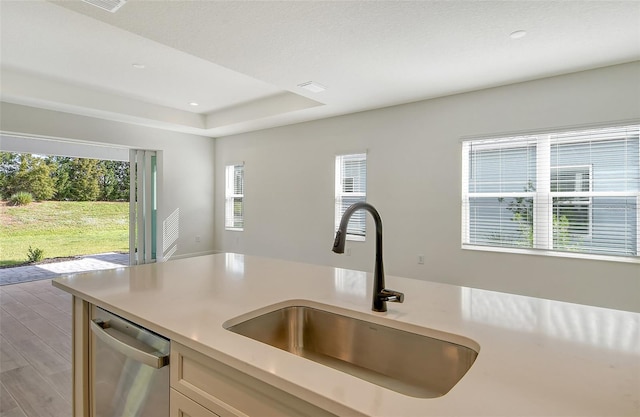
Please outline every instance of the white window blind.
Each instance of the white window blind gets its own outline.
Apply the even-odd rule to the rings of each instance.
[[[244,226],[244,165],[240,164],[226,166],[226,178],[225,197],[226,201],[225,206],[225,228],[228,230],[243,230]]]
[[[640,244],[640,130],[638,125],[625,126],[494,139],[470,140],[463,142],[462,245],[527,248],[603,255],[638,256]]]
[[[366,153],[357,154],[341,155],[336,157],[335,194],[335,230],[337,230],[343,214],[348,207],[357,202],[366,201]],[[347,230],[347,239],[352,240],[364,240],[366,235],[366,213],[361,210],[354,213],[350,220]]]

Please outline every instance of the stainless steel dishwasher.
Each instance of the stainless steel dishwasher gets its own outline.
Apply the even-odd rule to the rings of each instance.
[[[91,350],[91,405],[94,417],[164,417],[169,415],[169,365],[170,342],[165,338],[98,307],[93,307],[91,326],[92,331]]]

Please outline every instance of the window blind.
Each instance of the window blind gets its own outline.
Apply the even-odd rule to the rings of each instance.
[[[335,197],[335,230],[337,230],[342,216],[348,207],[357,202],[366,201],[366,153],[360,153],[358,154],[340,155],[336,157],[336,174]],[[354,213],[349,222],[347,229],[347,238],[350,239],[364,238],[366,234],[366,213],[361,210]]]
[[[244,226],[244,165],[238,164],[236,165],[230,165],[226,166],[225,179],[226,183],[225,192],[225,228],[228,230],[243,230]]]
[[[462,242],[466,245],[527,248],[595,254],[637,256],[640,245],[640,141],[638,124],[614,127],[493,139],[470,140],[463,143]]]

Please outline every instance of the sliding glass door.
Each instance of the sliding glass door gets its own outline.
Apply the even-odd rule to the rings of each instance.
[[[157,237],[157,156],[155,151],[137,150],[130,150],[130,172],[131,178],[130,187],[130,265],[134,265],[150,263],[156,261]]]

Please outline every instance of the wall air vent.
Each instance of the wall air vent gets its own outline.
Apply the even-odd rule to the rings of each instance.
[[[81,0],[87,3],[93,5],[101,9],[114,13],[126,3],[126,0]]]

